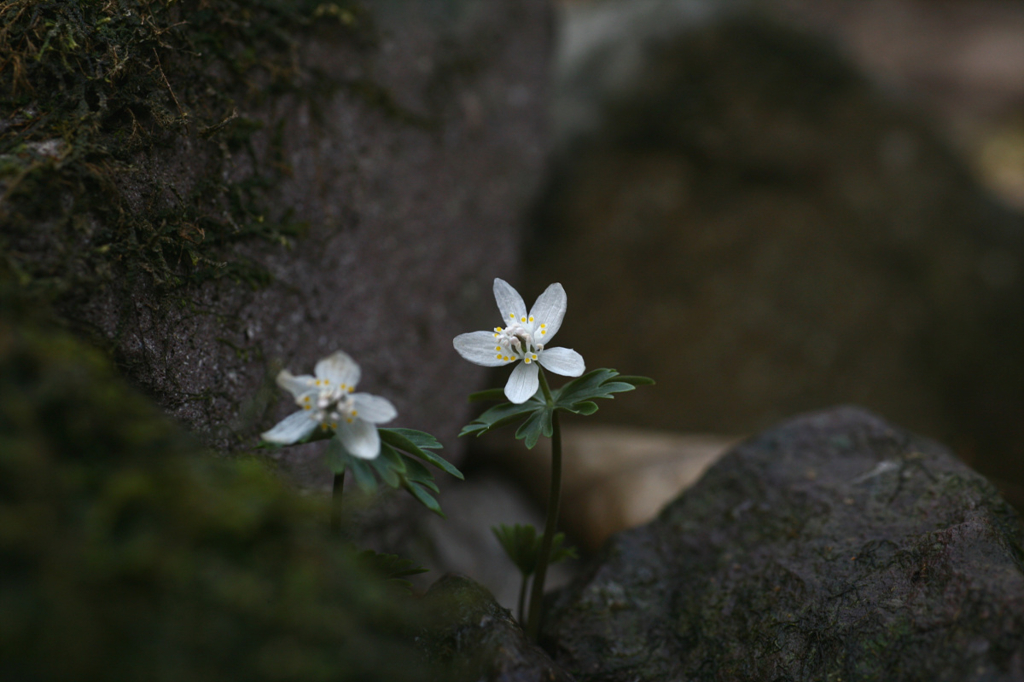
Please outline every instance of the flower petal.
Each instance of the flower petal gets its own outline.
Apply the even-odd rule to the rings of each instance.
[[[286,368],[277,375],[276,382],[280,387],[286,390],[290,393],[298,400],[308,394],[312,394],[318,392],[314,384],[315,378],[309,375],[294,376]]]
[[[576,377],[581,376],[585,370],[584,358],[575,350],[558,347],[559,348],[546,349],[539,353],[538,362],[546,369],[552,372],[563,376]]]
[[[377,424],[389,422],[397,416],[397,411],[390,401],[382,397],[376,396],[366,393],[354,393],[352,397],[358,418],[364,420],[373,424]]]
[[[328,380],[334,385],[344,385],[350,388],[358,384],[361,374],[359,366],[347,353],[339,350],[322,359],[316,364],[315,373],[317,379]]]
[[[261,434],[263,440],[284,445],[292,444],[306,437],[316,428],[318,421],[315,411],[299,411],[287,417],[269,430]]]
[[[525,303],[517,291],[510,284],[499,278],[494,279],[493,290],[496,302],[505,325],[508,326],[510,322],[516,322],[522,324],[527,316]]]
[[[519,404],[526,402],[536,393],[539,387],[539,369],[536,363],[527,364],[521,361],[511,373],[504,390],[505,395],[512,403]]]
[[[375,459],[380,453],[380,438],[376,427],[363,419],[357,418],[351,422],[343,421],[339,426],[337,433],[346,450],[354,456],[363,459]]]
[[[502,366],[515,360],[512,356],[503,356],[499,358],[500,351],[496,350],[499,346],[493,332],[481,331],[461,334],[453,340],[453,345],[456,351],[465,359],[476,364],[488,367]],[[504,357],[510,357],[509,361],[502,358]]]
[[[533,320],[534,338],[536,342],[546,344],[553,337],[560,327],[567,308],[567,297],[563,287],[560,283],[552,283],[537,299],[530,312],[530,316]]]

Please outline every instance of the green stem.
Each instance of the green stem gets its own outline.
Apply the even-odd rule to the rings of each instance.
[[[559,512],[561,484],[562,453],[560,428],[557,410],[552,415],[552,424],[553,430],[551,439],[552,457],[549,496],[545,528],[536,572],[532,586],[529,609],[529,618],[527,626],[527,637],[536,642],[539,638],[543,612],[543,596],[546,573]],[[543,370],[539,373],[541,387],[550,406],[553,402]]]
[[[518,600],[518,621],[521,625],[524,619],[525,599],[529,577],[525,572],[522,576],[521,585]]]
[[[332,505],[330,525],[331,535],[336,538],[340,536],[344,479],[345,475],[343,471],[334,475],[332,495]]]

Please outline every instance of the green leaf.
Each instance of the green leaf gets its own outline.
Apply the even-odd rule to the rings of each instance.
[[[543,408],[535,411],[522,423],[516,432],[515,437],[523,440],[528,449],[532,449],[536,444],[540,436],[546,429],[548,437],[553,432],[551,422],[551,410],[547,408]]]
[[[437,514],[443,518],[447,518],[441,510],[440,506],[436,499],[425,490],[417,483],[413,481],[408,481],[405,486],[414,497],[430,510]]]
[[[598,411],[599,407],[597,404],[591,401],[584,401],[579,403],[574,404],[570,410],[577,414],[588,416]]]
[[[365,460],[350,456],[348,459],[348,466],[352,471],[357,484],[364,492],[371,493],[377,490],[377,482],[370,464]]]
[[[491,529],[506,553],[524,576],[528,577],[535,572],[539,564],[539,560],[543,542],[543,536],[538,534],[535,528],[528,524],[523,525],[519,524],[512,526],[502,524]],[[564,546],[565,533],[557,533],[552,537],[551,555],[547,563],[550,565],[569,558],[578,558],[575,548]]]
[[[330,471],[336,475],[344,474],[346,466],[346,461],[350,456],[344,447],[339,438],[335,437],[330,440],[327,446],[326,455],[326,462]]]
[[[394,448],[410,454],[423,460],[459,479],[464,481],[464,475],[454,466],[438,455],[423,448],[441,448],[441,444],[430,434],[406,429],[378,429],[382,442]]]
[[[392,585],[412,594],[412,583],[403,579],[406,577],[427,572],[426,568],[419,566],[410,560],[391,554],[382,554],[369,550],[364,550],[357,555],[360,563],[370,571],[382,577]]]
[[[635,387],[645,385],[655,385],[656,382],[652,378],[641,376],[631,376],[621,375],[615,378],[618,381],[631,384]]]
[[[636,386],[654,383],[646,377],[621,377],[616,370],[601,368],[592,371],[568,383],[553,395],[557,408],[584,415],[594,414],[598,406],[592,401],[599,398],[614,399],[613,394],[635,390]]]
[[[380,429],[379,427],[378,431],[400,434],[420,448],[429,449],[442,449],[442,444],[432,435],[426,432],[412,429],[402,428],[396,428]]]
[[[393,488],[398,488],[401,484],[401,479],[392,466],[390,457],[385,455],[385,448],[394,452],[387,444],[381,443],[381,454],[377,457],[369,461],[370,464],[384,482],[389,486]]]
[[[381,449],[380,458],[388,461],[390,467],[397,473],[402,474],[407,471],[406,458],[386,443],[381,443]]]
[[[437,493],[439,489],[435,482],[431,473],[423,464],[416,460],[406,457],[407,472],[403,476],[403,486],[405,481],[412,481],[430,489]]]
[[[534,398],[532,398],[523,404],[515,404],[507,402],[490,408],[461,430],[460,436],[476,433],[478,436],[491,430],[511,423],[523,416],[544,408],[546,404]]]
[[[469,394],[469,402],[496,401],[505,399],[504,389],[500,388],[493,388]]]

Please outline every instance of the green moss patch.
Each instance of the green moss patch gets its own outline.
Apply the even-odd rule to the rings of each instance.
[[[251,137],[266,124],[244,115],[268,99],[285,94],[315,99],[339,84],[314,68],[302,66],[298,49],[302,40],[318,34],[361,48],[374,44],[370,16],[355,2],[315,2],[308,0],[13,0],[0,6],[0,215],[7,261],[23,286],[58,297],[125,272],[144,272],[158,287],[168,287],[227,276],[257,286],[268,283],[267,273],[231,248],[253,238],[285,243],[304,228],[285,208],[266,205],[266,189],[289,174],[277,130],[265,131],[267,149],[255,154]],[[231,169],[241,155],[252,170],[239,181]]]
[[[119,381],[102,355],[64,334],[34,323],[13,324],[8,316],[0,321],[0,576],[0,679],[216,680],[425,680],[427,673],[412,646],[412,629],[423,621],[416,604],[358,568],[353,552],[327,536],[325,511],[318,502],[297,496],[280,485],[256,460],[231,462],[196,456],[198,447],[153,406]],[[10,300],[0,285],[0,303]]]

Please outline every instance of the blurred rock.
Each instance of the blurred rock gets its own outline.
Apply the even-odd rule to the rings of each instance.
[[[943,680],[1024,680],[1024,582],[1021,520],[992,486],[938,445],[902,430],[859,408],[840,408],[797,418],[741,444],[716,463],[699,482],[674,502],[652,524],[618,534],[573,585],[559,593],[545,627],[546,646],[577,679],[604,682],[743,679]]]
[[[747,3],[698,0],[574,4],[565,14],[555,96],[555,158],[538,214],[539,224],[525,262],[538,292],[547,281],[561,281],[571,302],[558,344],[580,350],[590,367],[606,366],[655,378],[659,384],[600,412],[606,421],[700,433],[751,433],[796,412],[842,402],[860,403],[918,431],[945,440],[986,474],[1011,484],[1024,484],[1024,218],[993,201],[920,117],[899,107],[822,41],[750,9]]]
[[[15,307],[0,279],[0,479],[0,680],[308,680],[425,682],[432,674],[413,645],[413,635],[428,622],[414,600],[397,594],[359,567],[350,548],[327,536],[325,508],[286,490],[257,459],[229,462],[202,455],[202,448],[144,397],[127,387],[103,355],[49,325],[11,318]]]
[[[465,481],[452,481],[442,485],[441,502],[448,518],[442,519],[433,515],[423,515],[419,527],[419,541],[410,541],[409,548],[417,553],[417,560],[432,571],[425,576],[433,581],[437,575],[452,572],[464,574],[479,583],[493,594],[496,601],[503,607],[515,610],[519,595],[521,576],[490,529],[498,525],[531,524],[541,530],[544,526],[544,514],[513,482],[492,473],[470,471]],[[565,585],[575,574],[576,562],[566,561],[550,566],[546,581],[547,587],[556,588]]]
[[[434,611],[436,622],[445,623],[444,627],[428,630],[419,642],[432,662],[446,668],[445,674],[436,682],[573,682],[573,678],[557,664],[538,646],[529,642],[509,612],[498,604],[486,589],[465,576],[450,574],[437,581],[424,598],[425,605]]]
[[[559,528],[564,529],[586,551],[595,551],[614,533],[651,521],[667,503],[696,481],[737,440],[717,436],[676,434],[661,431],[599,425],[595,426],[563,425],[563,486]],[[550,441],[543,438],[533,450],[527,450],[521,441],[508,442],[495,437],[486,440],[487,450],[478,456],[483,459],[490,459],[512,471],[542,505],[546,502],[550,477]]]

